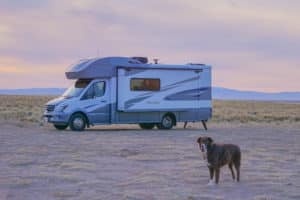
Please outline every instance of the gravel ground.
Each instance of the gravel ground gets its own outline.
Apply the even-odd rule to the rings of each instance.
[[[300,134],[299,125],[244,125],[214,124],[209,126],[209,130],[205,131],[199,126],[191,126],[187,129],[178,128],[173,130],[140,130],[136,125],[101,126],[80,133],[68,131],[57,131],[50,126],[16,125],[2,122],[0,128],[0,199],[90,199],[101,199],[105,200],[124,199],[132,200],[145,199],[168,199],[191,200],[202,199],[206,200],[213,199],[247,200],[300,199]],[[209,177],[206,165],[202,159],[196,141],[197,137],[203,135],[209,135],[217,142],[238,144],[242,149],[241,183],[232,182],[229,168],[224,166],[221,170],[220,184],[216,186],[207,186]]]

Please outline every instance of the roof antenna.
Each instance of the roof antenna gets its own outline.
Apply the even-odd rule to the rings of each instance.
[[[158,64],[158,60],[160,60],[158,58],[154,58],[154,60],[153,58],[154,64]]]
[[[101,49],[97,48],[97,57],[100,57],[100,50]]]

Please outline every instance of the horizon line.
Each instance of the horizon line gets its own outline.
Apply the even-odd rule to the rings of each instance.
[[[299,91],[281,91],[271,92],[265,91],[251,90],[247,90],[246,88],[246,90],[230,88],[219,86],[212,86],[212,88],[219,88],[224,89],[237,91],[244,92],[250,92],[263,93],[270,94],[287,93],[300,93],[300,89]],[[18,90],[23,90],[40,89],[67,89],[67,87],[30,87],[26,88],[0,88],[0,90],[11,90],[9,91]]]

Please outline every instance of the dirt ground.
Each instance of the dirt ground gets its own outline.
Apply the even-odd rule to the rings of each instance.
[[[141,130],[136,125],[104,126],[99,126],[84,132],[58,131],[50,126],[24,125],[9,124],[2,122],[0,126],[0,199],[90,199],[101,199],[105,200],[124,199],[129,200],[150,199],[207,200],[214,199],[247,200],[300,199],[300,125],[249,125],[209,124],[209,131],[204,131],[200,125],[195,125],[186,129],[179,128],[172,130]],[[240,144],[242,152],[241,183],[233,182],[228,167],[221,168],[220,184],[216,186],[207,186],[209,178],[207,167],[200,154],[196,141],[200,135],[210,135],[216,142]]]

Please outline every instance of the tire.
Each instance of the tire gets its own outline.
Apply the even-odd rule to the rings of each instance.
[[[64,125],[62,125],[54,124],[54,127],[58,130],[65,130],[68,126],[68,124]]]
[[[157,126],[158,129],[170,129],[174,126],[175,122],[175,121],[170,115],[166,115],[162,118],[161,123],[158,123]]]
[[[83,131],[85,129],[87,122],[86,124],[86,119],[84,115],[79,113],[77,113],[72,115],[69,122],[69,127],[70,125],[71,130],[76,131]]]
[[[139,126],[143,129],[153,129],[155,125],[154,123],[140,123]]]

